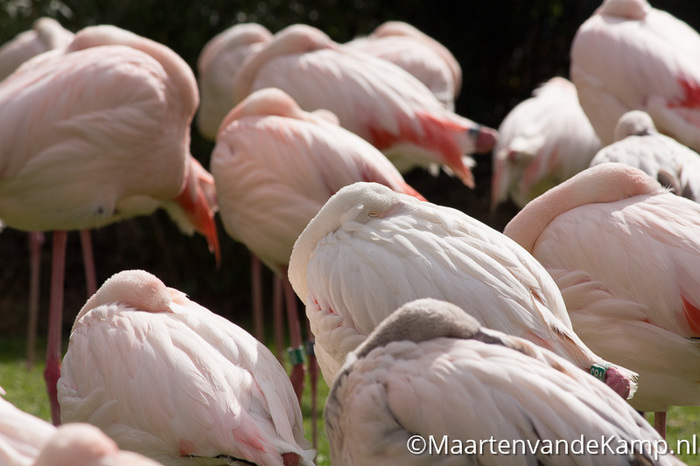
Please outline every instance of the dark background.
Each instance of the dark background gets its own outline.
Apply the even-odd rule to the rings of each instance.
[[[496,129],[509,110],[526,97],[539,84],[556,75],[568,77],[570,44],[578,27],[601,3],[597,0],[495,0],[491,1],[345,0],[281,1],[221,0],[94,0],[90,1],[28,0],[0,0],[0,44],[31,27],[33,21],[42,16],[52,16],[72,31],[94,24],[113,24],[168,45],[196,69],[196,61],[202,47],[214,35],[239,22],[258,22],[274,32],[292,23],[308,23],[323,30],[340,43],[369,32],[387,20],[405,20],[449,47],[463,69],[463,87],[455,108],[459,114]],[[161,278],[166,284],[188,293],[193,300],[250,329],[249,262],[246,248],[227,237],[222,228],[218,229],[222,248],[222,266],[218,271],[202,237],[184,237],[162,211],[153,216],[133,219],[93,231],[98,285],[121,269],[144,268]],[[406,175],[406,180],[432,202],[455,207],[501,231],[516,210],[512,205],[504,205],[492,216],[488,210],[491,164],[490,155],[478,157],[475,172],[477,187],[473,191],[445,175],[434,178],[419,169]],[[26,327],[29,268],[27,234],[7,228],[0,235],[0,335],[23,335]],[[86,297],[78,233],[71,233],[68,244],[64,325],[67,332]],[[695,0],[653,0],[652,6],[668,11],[698,29],[700,25],[700,8]],[[51,235],[47,234],[43,253],[40,335],[45,335],[48,306]],[[213,145],[203,140],[193,126],[192,153],[207,168]]]

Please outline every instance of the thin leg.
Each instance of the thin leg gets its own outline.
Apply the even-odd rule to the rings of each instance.
[[[318,384],[318,366],[314,351],[314,337],[311,331],[309,319],[304,316],[304,321],[306,322],[307,338],[307,345],[308,367],[309,379],[311,386],[311,401],[312,423],[312,438],[313,446],[316,450],[318,446],[318,402],[317,404],[318,396],[317,386]]]
[[[86,279],[88,298],[95,294],[97,287],[95,266],[93,250],[90,230],[81,230],[80,235],[83,257],[83,261]]]
[[[654,426],[657,431],[662,438],[666,440],[666,419],[667,413],[664,411],[660,412],[654,412]]]
[[[285,303],[287,310],[287,317],[290,334],[290,354],[301,354],[301,356],[293,357],[292,360],[293,366],[290,378],[300,404],[301,406],[301,401],[304,385],[304,375],[305,375],[302,338],[295,293],[286,277],[278,277],[283,281],[283,285],[285,293]]]
[[[29,239],[30,265],[30,275],[29,310],[27,333],[27,346],[26,348],[27,358],[26,366],[29,370],[33,367],[35,359],[35,350],[39,308],[41,265],[41,250],[45,240],[43,232],[29,232]]]
[[[282,288],[283,284],[282,279],[275,274],[273,288],[273,322],[275,342],[275,354],[278,360],[282,364],[285,344],[284,341],[284,323],[283,300]]]
[[[63,300],[63,293],[65,273],[65,258],[67,233],[63,231],[55,231],[53,235],[53,249],[51,283],[49,319],[46,364],[44,375],[47,386],[52,416],[53,425],[60,425],[60,409],[57,398],[57,382],[60,376],[60,360],[62,348],[61,344],[62,330]]]
[[[251,276],[252,278],[251,287],[253,310],[253,317],[254,337],[265,344],[264,322],[263,317],[262,283],[262,272],[261,263],[257,256],[251,253],[250,255],[251,267]]]

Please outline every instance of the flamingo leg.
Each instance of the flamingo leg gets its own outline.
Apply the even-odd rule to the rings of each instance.
[[[37,327],[38,322],[40,287],[41,267],[41,250],[45,240],[43,232],[29,232],[29,239],[30,265],[30,282],[27,336],[27,345],[26,349],[27,357],[26,365],[27,369],[31,369],[34,364]]]
[[[297,396],[300,406],[304,385],[304,377],[305,373],[304,364],[304,354],[301,333],[301,329],[296,301],[296,296],[289,282],[286,277],[278,276],[277,279],[283,281],[285,301],[285,305],[287,309],[287,317],[290,334],[290,342],[291,346],[288,350],[293,364],[292,371],[290,376],[291,382]]]
[[[261,263],[257,256],[251,253],[250,255],[251,275],[251,297],[253,308],[253,326],[255,338],[261,342],[265,343],[264,325],[263,318],[262,282],[262,272]]]
[[[275,354],[278,360],[281,364],[283,360],[284,344],[284,319],[283,306],[282,281],[275,275],[273,287],[273,321],[275,341]]]
[[[60,365],[62,330],[63,300],[63,293],[65,274],[65,260],[67,232],[63,231],[55,231],[53,235],[53,246],[49,322],[46,362],[46,367],[44,373],[50,403],[53,425],[60,425],[60,409],[57,398],[57,382],[60,376]]]
[[[88,298],[97,292],[97,284],[93,250],[90,230],[81,230],[80,233],[81,246],[82,246],[83,261],[86,279]]]
[[[666,415],[668,414],[664,411],[659,412],[654,412],[654,426],[657,431],[662,438],[666,440]]]
[[[310,328],[310,321],[305,317],[307,336],[307,345],[308,367],[309,379],[311,386],[311,401],[312,423],[312,440],[313,446],[316,450],[318,446],[318,428],[317,424],[318,414],[318,405],[317,401],[318,397],[317,391],[318,381],[318,366],[314,351],[314,338]]]

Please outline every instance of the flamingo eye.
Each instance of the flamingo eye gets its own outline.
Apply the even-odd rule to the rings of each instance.
[[[379,212],[375,211],[369,211],[368,214],[369,217],[374,218],[375,218],[379,216]]]

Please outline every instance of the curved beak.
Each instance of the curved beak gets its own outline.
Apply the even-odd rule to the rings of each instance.
[[[214,215],[217,209],[215,198],[212,194],[214,189],[213,177],[191,156],[185,187],[175,200],[183,209],[188,219],[192,224],[197,232],[205,236],[209,245],[209,249],[215,256],[217,267],[221,266],[220,248]]]

